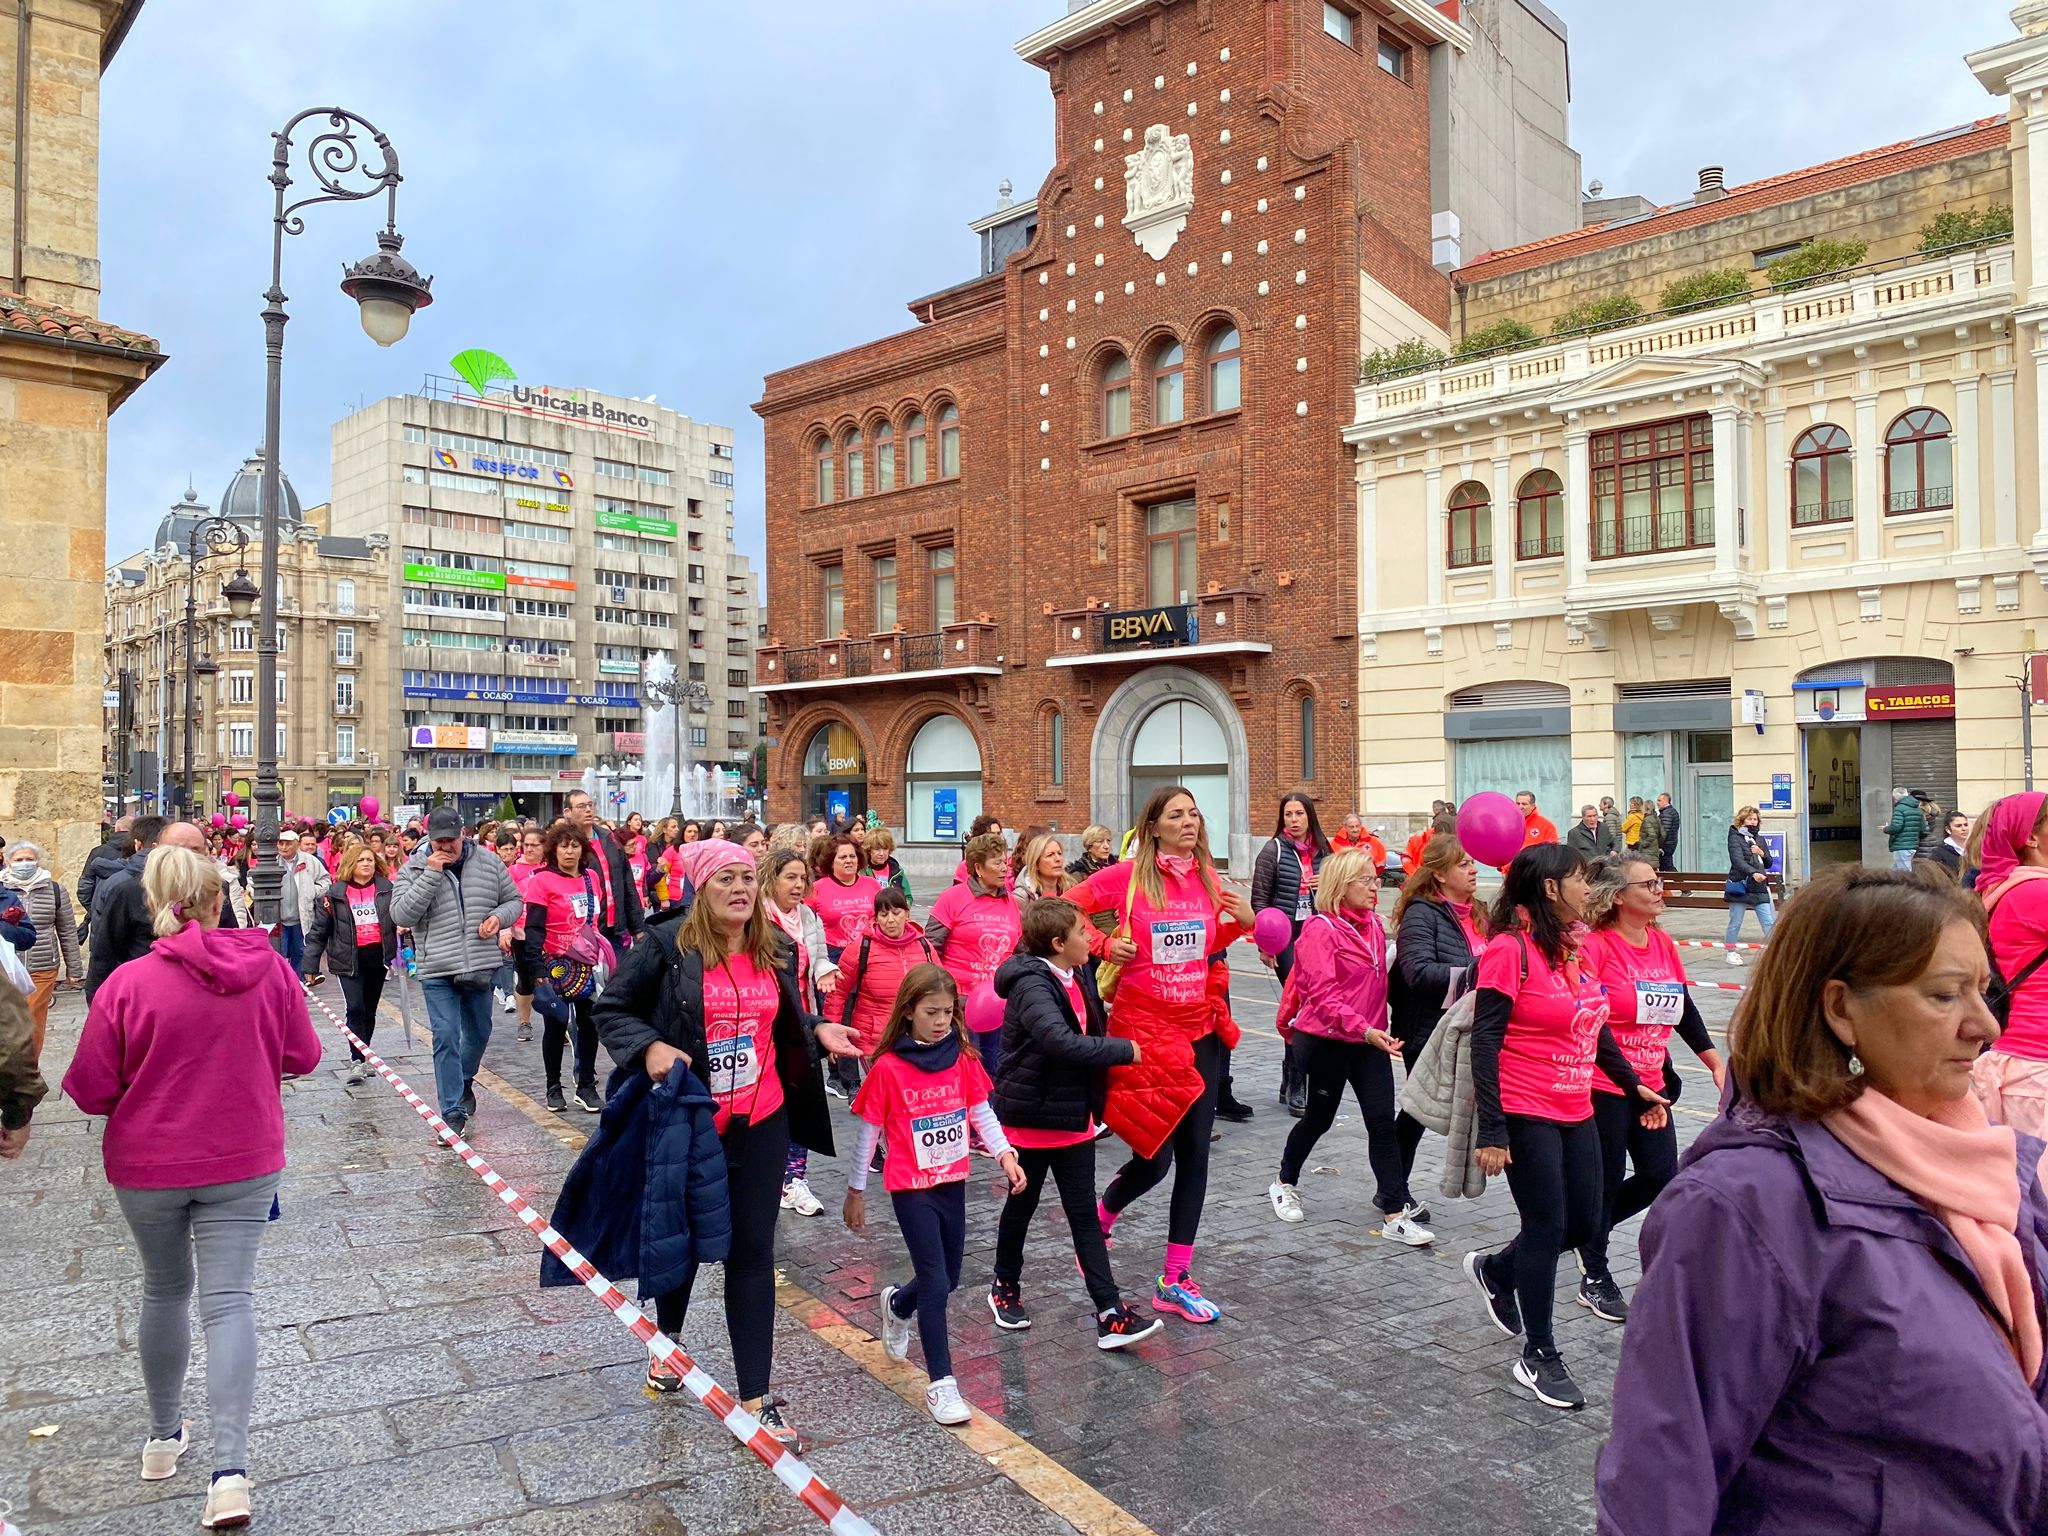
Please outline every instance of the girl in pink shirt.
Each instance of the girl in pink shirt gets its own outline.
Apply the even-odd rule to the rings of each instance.
[[[2029,792],[1999,799],[1985,815],[1977,890],[1989,914],[1988,931],[1992,958],[2010,993],[2004,1031],[1995,1046],[1979,1055],[1973,1070],[1973,1089],[1991,1121],[2037,1137],[2048,1136],[2048,831],[2048,794]]]
[[[942,967],[920,964],[906,973],[852,1111],[862,1121],[844,1205],[844,1221],[856,1233],[865,1228],[865,1196],[869,1168],[878,1142],[886,1141],[885,1181],[900,1231],[913,1261],[914,1279],[906,1286],[885,1286],[880,1293],[884,1349],[893,1360],[907,1359],[911,1321],[915,1317],[929,1376],[927,1406],[938,1423],[957,1426],[972,1418],[954,1380],[946,1323],[947,1300],[958,1284],[964,1250],[969,1119],[986,1147],[997,1157],[1014,1193],[1025,1186],[1025,1177],[989,1104],[991,1083],[969,1043],[958,986]]]

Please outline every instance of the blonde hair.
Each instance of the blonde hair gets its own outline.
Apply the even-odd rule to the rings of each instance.
[[[143,872],[143,885],[147,904],[153,914],[153,931],[157,937],[170,937],[181,931],[188,922],[197,921],[202,911],[218,904],[224,883],[221,869],[212,859],[193,850],[171,845],[159,845],[149,853]]]
[[[1085,856],[1089,848],[1099,841],[1110,844],[1113,857],[1115,852],[1115,838],[1110,828],[1099,824],[1091,824],[1085,828],[1080,835],[1079,846]]]
[[[767,913],[768,896],[764,882],[757,890],[755,907],[733,943],[723,923],[709,916],[710,903],[703,899],[703,889],[678,927],[675,942],[679,953],[698,952],[707,971],[727,961],[735,953],[745,953],[762,972],[771,973],[780,967],[779,930]]]
[[[1040,888],[1037,870],[1038,862],[1049,848],[1059,848],[1064,857],[1064,847],[1055,835],[1043,834],[1032,838],[1022,847],[1016,879],[1018,884],[1035,897],[1055,897],[1077,882],[1064,868],[1055,888],[1048,890]]]
[[[1334,915],[1340,911],[1343,894],[1353,882],[1362,879],[1377,880],[1379,872],[1367,850],[1346,848],[1332,852],[1318,870],[1314,906],[1318,913]]]
[[[344,885],[353,880],[355,863],[366,854],[373,859],[373,880],[379,875],[386,875],[385,862],[366,841],[358,837],[350,836],[345,841],[335,865],[335,878]]]
[[[876,827],[866,832],[863,847],[866,852],[880,851],[886,854],[893,854],[897,846],[893,837],[886,827]]]
[[[1622,892],[1629,886],[1629,870],[1638,866],[1648,868],[1654,877],[1658,871],[1655,861],[1641,853],[1630,852],[1600,857],[1588,868],[1589,892],[1582,914],[1583,920],[1595,928],[1612,927],[1617,920],[1616,908]]]

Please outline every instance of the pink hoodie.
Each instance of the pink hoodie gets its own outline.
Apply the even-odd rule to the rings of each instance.
[[[142,1189],[191,1187],[239,1181],[278,1171],[285,1166],[284,1119],[279,1088],[283,1075],[311,1072],[322,1059],[322,1044],[310,1023],[301,986],[261,930],[203,930],[194,922],[172,937],[156,939],[150,953],[119,967],[96,994],[76,1053],[61,1089],[87,1114],[107,1116],[103,1148],[106,1177],[115,1186]]]
[[[1317,914],[1305,922],[1296,944],[1293,982],[1300,1002],[1293,1026],[1304,1033],[1353,1042],[1363,1042],[1369,1029],[1385,1030],[1388,1025],[1388,982],[1385,929],[1376,913],[1364,914],[1362,921],[1347,915]]]

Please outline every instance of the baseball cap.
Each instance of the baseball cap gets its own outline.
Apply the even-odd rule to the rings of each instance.
[[[427,817],[426,832],[430,840],[459,836],[463,833],[463,824],[459,814],[453,807],[443,806],[431,811]]]

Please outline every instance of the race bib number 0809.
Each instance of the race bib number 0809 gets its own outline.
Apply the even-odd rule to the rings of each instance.
[[[760,1077],[761,1066],[752,1031],[747,1031],[710,1044],[708,1066],[709,1084],[713,1095],[728,1098],[755,1085]]]

